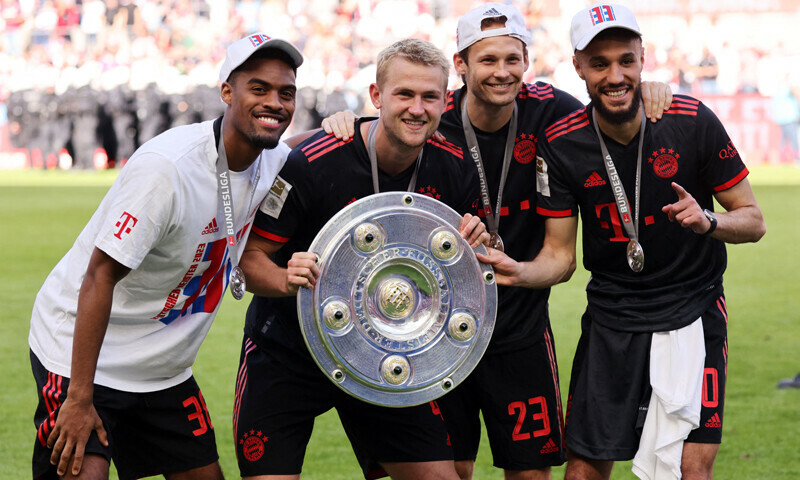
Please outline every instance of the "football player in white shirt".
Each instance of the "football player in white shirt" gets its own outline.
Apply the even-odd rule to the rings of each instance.
[[[213,428],[202,394],[190,371],[196,354],[211,325],[227,286],[243,292],[237,262],[257,209],[287,158],[289,146],[279,141],[295,111],[296,70],[304,58],[290,42],[257,33],[230,44],[220,72],[221,97],[227,108],[221,119],[174,128],[145,143],[133,155],[74,244],[45,281],[34,303],[29,340],[32,366],[40,398],[35,417],[38,430],[33,459],[34,478],[108,478],[110,461],[114,461],[121,480],[165,473],[169,479],[222,479]]]

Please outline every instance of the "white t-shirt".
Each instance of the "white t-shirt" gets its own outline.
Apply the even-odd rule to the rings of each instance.
[[[98,359],[95,383],[119,390],[135,392],[157,391],[176,385],[190,377],[192,365],[228,286],[228,274],[231,267],[223,217],[218,216],[217,152],[212,121],[172,129],[143,144],[131,158],[72,247],[49,275],[37,295],[32,314],[29,342],[31,349],[49,371],[69,377],[78,294],[93,250],[95,246],[132,270],[115,287],[108,328]],[[256,211],[286,160],[290,148],[282,142],[274,150],[265,150],[248,170],[229,174],[234,211],[234,224],[239,240],[238,255],[242,252]],[[261,173],[254,194],[251,186],[259,168]]]

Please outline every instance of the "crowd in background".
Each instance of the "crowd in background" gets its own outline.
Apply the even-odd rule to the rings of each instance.
[[[39,0],[0,0],[0,127],[6,124],[9,146],[41,151],[43,157],[67,150],[75,167],[92,167],[92,154],[101,147],[111,161],[126,159],[138,145],[169,127],[219,116],[224,108],[218,97],[218,69],[228,43],[256,31],[292,40],[304,53],[306,61],[298,73],[298,105],[291,133],[315,127],[323,116],[344,109],[368,113],[367,87],[375,76],[373,60],[381,49],[399,38],[413,37],[428,39],[450,56],[455,52],[456,19],[474,4],[455,0]],[[793,147],[797,151],[798,96],[800,84],[800,39],[794,32],[800,18],[800,1],[795,11],[650,13],[644,8],[636,14],[648,34],[644,39],[646,52],[645,79],[671,83],[674,92],[707,95],[757,94],[774,98],[776,121],[794,132]],[[512,2],[525,14],[533,39],[526,81],[546,80],[586,101],[584,86],[573,70],[567,30],[572,13],[590,2],[579,0]],[[621,0],[636,10],[637,4],[652,7],[653,2]],[[453,72],[451,87],[457,88],[461,81]],[[667,3],[684,4],[681,0],[663,0]]]

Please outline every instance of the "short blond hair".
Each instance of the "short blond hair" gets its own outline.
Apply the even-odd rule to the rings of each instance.
[[[396,42],[382,50],[378,56],[377,64],[376,81],[379,86],[382,86],[387,75],[390,62],[396,58],[402,58],[412,63],[427,66],[437,66],[442,70],[443,78],[443,85],[445,89],[447,88],[450,66],[448,60],[439,49],[429,42],[417,39],[404,39]]]

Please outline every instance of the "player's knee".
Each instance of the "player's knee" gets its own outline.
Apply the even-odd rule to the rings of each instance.
[[[682,479],[687,480],[711,480],[713,476],[713,465],[719,446],[718,444],[710,444],[694,443],[686,442],[684,448],[681,464]]]
[[[208,465],[180,472],[165,474],[165,478],[168,480],[225,480],[219,462],[214,462]]]
[[[460,480],[472,480],[474,469],[474,462],[469,460],[462,461],[455,461],[455,468]]]
[[[568,452],[568,460],[564,480],[607,480],[610,476],[614,461],[603,461],[584,458]]]
[[[712,480],[713,476],[713,468],[694,470],[690,470],[682,468],[682,478],[685,480]]]
[[[459,480],[452,461],[430,461],[428,462],[380,462],[380,465],[391,478],[397,480]]]
[[[549,467],[539,469],[519,470],[515,471],[505,470],[504,480],[551,480],[552,478],[551,468]]]
[[[78,476],[73,476],[71,472],[71,468],[74,457],[70,459],[69,466],[65,475],[61,477],[64,480],[72,479],[95,480],[109,480],[109,471],[110,465],[107,459],[101,455],[87,453],[82,460],[81,470]]]
[[[682,478],[685,480],[712,480],[713,476],[713,458],[709,461],[703,461],[696,459],[695,461],[683,462],[681,466]]]

